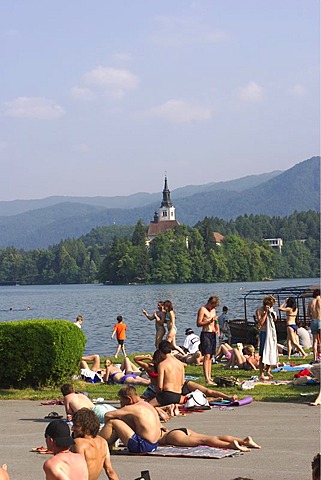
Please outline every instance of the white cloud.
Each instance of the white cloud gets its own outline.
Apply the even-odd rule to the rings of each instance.
[[[103,88],[106,94],[110,95],[114,98],[122,98],[127,90],[134,89],[138,86],[139,81],[138,77],[127,70],[99,66],[92,70],[88,72],[84,75],[84,79],[86,83],[94,86]]]
[[[91,90],[87,88],[83,87],[80,87],[76,85],[77,86],[72,87],[71,89],[71,93],[72,97],[78,100],[82,100],[87,101],[94,100],[96,97],[95,93]]]
[[[296,97],[302,97],[306,95],[306,88],[299,84],[298,84],[294,86],[289,90],[290,94]]]
[[[19,97],[14,100],[10,102],[5,102],[5,114],[10,117],[23,118],[48,119],[58,118],[64,115],[65,113],[64,109],[59,105],[48,99],[41,97]]]
[[[255,82],[251,80],[251,82],[247,83],[249,84],[243,88],[240,89],[240,99],[245,102],[260,102],[263,98],[263,88]]]
[[[210,120],[212,116],[212,113],[210,109],[191,103],[179,100],[171,99],[163,104],[153,108],[148,113],[152,116],[157,117],[177,123],[187,123]]]

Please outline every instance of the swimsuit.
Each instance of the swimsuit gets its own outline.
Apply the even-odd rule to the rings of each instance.
[[[316,334],[320,333],[321,327],[321,320],[317,319],[313,319],[312,321],[311,319],[311,326],[310,324],[312,334],[316,335]]]
[[[212,332],[206,332],[202,331],[200,337],[200,348],[202,355],[204,355],[208,354],[212,356],[215,354],[216,342],[216,335]]]
[[[126,379],[131,378],[137,379],[136,378],[139,376],[133,373],[130,374],[127,374],[122,377],[119,383],[124,384],[126,380]]]
[[[114,382],[117,383],[119,383],[115,380],[114,379],[115,375],[119,374],[120,373],[122,372],[115,372],[109,375],[109,380]]]
[[[294,332],[296,332],[298,327],[297,326],[296,324],[289,324],[286,326],[292,328]]]
[[[179,403],[182,394],[178,393],[169,391],[163,391],[156,395],[157,402],[162,406]]]
[[[156,450],[158,446],[158,442],[154,443],[152,443],[138,435],[139,434],[134,433],[132,437],[128,440],[127,449],[128,447],[129,452],[136,453],[140,453],[151,452],[156,451]]]
[[[182,387],[181,395],[185,396],[190,393],[191,393],[191,389],[190,391],[188,384],[190,382],[186,381],[185,381]]]
[[[175,431],[181,431],[186,435],[188,435],[188,431],[187,428],[183,427],[182,428],[178,428],[170,430],[167,434],[169,434]]]
[[[264,348],[266,339],[266,331],[262,331],[261,329],[260,334],[260,343],[259,354],[262,359],[262,357]]]

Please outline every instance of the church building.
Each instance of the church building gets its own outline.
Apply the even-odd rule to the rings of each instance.
[[[170,193],[167,182],[167,176],[165,176],[165,180],[163,192],[163,196],[161,204],[159,210],[155,212],[153,221],[150,222],[147,235],[148,237],[148,244],[158,235],[164,233],[168,230],[172,229],[179,225],[180,225],[175,216],[175,208],[171,200]]]

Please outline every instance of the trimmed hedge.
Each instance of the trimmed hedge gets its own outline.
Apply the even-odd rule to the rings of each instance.
[[[18,388],[52,386],[60,385],[71,378],[74,374],[79,374],[79,364],[85,348],[86,338],[82,331],[70,321],[64,320],[35,320],[0,322],[0,386]]]

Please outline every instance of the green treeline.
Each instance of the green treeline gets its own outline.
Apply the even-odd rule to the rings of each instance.
[[[0,251],[0,282],[17,282],[23,284],[48,284],[105,282],[117,284],[138,283],[189,283],[248,281],[259,281],[265,278],[285,278],[316,277],[320,276],[320,216],[316,211],[294,213],[288,217],[271,217],[264,215],[247,215],[228,221],[217,218],[206,218],[192,227],[182,225],[159,236],[147,248],[146,243],[147,227],[140,221],[133,227],[97,227],[88,234],[77,239],[68,239],[48,248],[25,251],[9,247]],[[270,247],[263,238],[283,238],[283,245],[281,252]],[[214,241],[213,232],[220,232],[225,238],[219,246]]]

